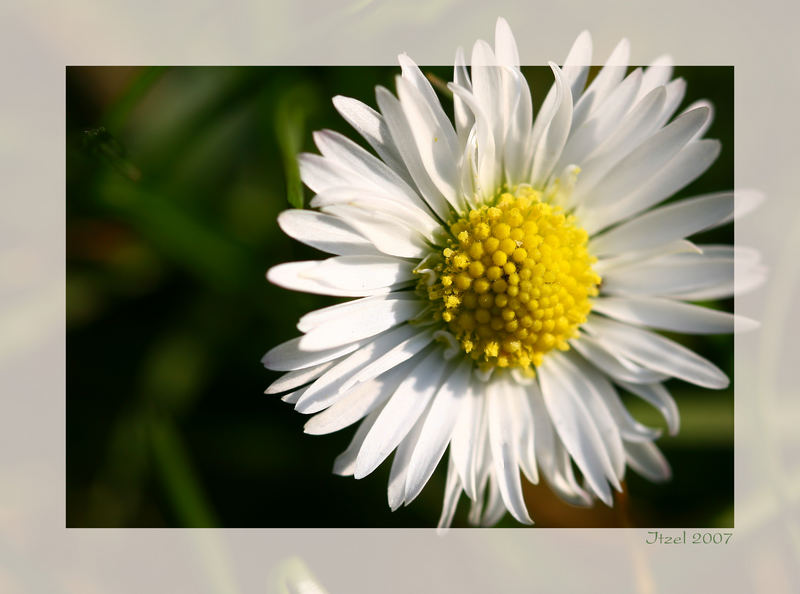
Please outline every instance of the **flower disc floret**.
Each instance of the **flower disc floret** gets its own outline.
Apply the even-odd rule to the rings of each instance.
[[[420,281],[420,287],[435,305],[435,317],[443,322],[465,352],[483,367],[518,367],[530,369],[541,364],[543,356],[552,349],[567,350],[569,339],[575,336],[591,310],[590,298],[597,295],[600,278],[591,268],[596,260],[587,252],[588,233],[576,224],[574,217],[543,201],[540,192],[524,185],[512,192],[504,192],[492,203],[471,210],[450,224],[451,239],[447,243],[435,268],[437,279],[429,284]]]

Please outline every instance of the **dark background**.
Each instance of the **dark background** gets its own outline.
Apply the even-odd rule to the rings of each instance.
[[[271,347],[298,334],[295,322],[304,312],[332,303],[334,299],[280,290],[264,280],[265,270],[279,262],[320,257],[319,253],[285,237],[276,226],[276,214],[288,207],[287,197],[311,196],[299,183],[294,156],[299,150],[314,151],[311,131],[330,127],[360,141],[333,109],[329,99],[338,94],[356,97],[373,106],[376,83],[393,90],[398,67],[139,68],[69,67],[66,72],[67,146],[67,525],[73,527],[174,527],[197,526],[252,527],[432,527],[440,516],[445,470],[439,468],[416,502],[392,514],[385,500],[389,462],[361,481],[331,474],[333,459],[348,445],[353,429],[322,437],[303,435],[305,417],[263,390],[279,375],[260,366],[259,359]],[[527,487],[526,498],[537,526],[733,526],[733,390],[708,391],[675,381],[669,386],[681,409],[682,432],[658,441],[674,470],[669,484],[655,486],[628,471],[626,489],[613,508],[575,509],[557,500],[546,487]],[[717,117],[706,136],[722,140],[722,155],[709,171],[677,196],[685,196],[733,188],[733,67],[677,67],[689,85],[682,109],[699,97],[713,100]],[[714,361],[732,378],[734,344],[730,336],[680,337],[681,342]],[[527,68],[536,106],[553,80],[548,68]],[[664,427],[656,412],[635,399],[629,407],[640,420]],[[730,226],[697,237],[697,243],[732,243]],[[463,497],[454,525],[464,527],[468,505]],[[424,68],[447,81],[451,67]],[[707,304],[732,311],[732,301]],[[508,515],[500,526],[517,525]]]

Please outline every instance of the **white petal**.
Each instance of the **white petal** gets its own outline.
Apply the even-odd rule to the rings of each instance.
[[[638,101],[655,88],[665,85],[670,81],[673,71],[673,61],[671,57],[667,55],[663,55],[655,60],[645,69],[642,84],[635,100]]]
[[[299,389],[292,392],[286,394],[281,397],[281,401],[291,404],[295,404],[303,395],[307,391],[308,387],[304,387]]]
[[[357,312],[364,308],[371,309],[375,302],[401,299],[416,300],[417,296],[413,293],[409,291],[401,291],[384,295],[380,295],[351,300],[340,303],[308,312],[300,318],[297,324],[297,329],[304,333],[308,332],[320,325],[325,324],[338,318],[343,315],[348,314],[358,315]]]
[[[317,262],[317,267],[304,273],[306,277],[314,279],[340,290],[368,291],[380,288],[391,287],[411,280],[415,278],[413,271],[414,265],[407,261],[388,256],[378,255],[363,255],[359,256],[338,256]]]
[[[595,425],[585,404],[570,384],[566,382],[564,377],[547,357],[537,369],[539,382],[546,407],[558,435],[595,493],[608,505],[612,506],[612,497],[607,478],[614,475],[602,438]]]
[[[414,329],[408,325],[402,325],[379,335],[356,351],[339,362],[312,384],[298,403],[295,409],[299,412],[307,414],[315,413],[329,406],[345,395],[344,387],[348,382],[352,374],[356,373],[370,363],[390,350],[397,344],[415,333]]]
[[[526,176],[530,170],[533,147],[531,143],[533,110],[530,92],[526,79],[518,70],[504,72],[506,78],[513,89],[513,99],[509,115],[509,122],[504,145],[504,157],[506,180],[509,184],[513,185],[527,181]]]
[[[380,406],[387,400],[400,384],[415,363],[413,360],[391,370],[379,377],[363,383],[348,391],[328,408],[312,417],[304,426],[304,431],[309,434],[320,435],[335,432],[354,423]]]
[[[605,271],[603,277],[603,292],[608,294],[645,295],[675,295],[698,290],[727,281],[732,281],[734,274],[734,259],[708,257],[703,254],[675,254],[644,261],[637,264]]]
[[[306,274],[310,277],[329,284],[334,287],[345,289],[369,289],[390,286],[414,279],[412,270],[414,265],[407,261],[388,256],[378,255],[362,255],[358,256],[339,256],[320,261],[315,270]]]
[[[392,289],[391,284],[377,287],[368,287],[368,279],[359,287],[359,279],[351,276],[349,286],[336,287],[325,281],[319,279],[319,269],[323,261],[312,260],[314,261],[289,262],[272,267],[267,274],[267,279],[274,284],[286,289],[324,295],[346,297],[351,297],[375,295],[389,293]],[[342,258],[373,258],[376,256],[342,256]],[[329,280],[334,280],[332,276]]]
[[[481,188],[479,171],[478,167],[479,159],[478,154],[477,131],[477,127],[473,126],[469,131],[465,140],[464,149],[461,164],[461,176],[460,185],[461,193],[466,203],[470,205],[470,208],[474,208],[477,200],[480,200],[483,196],[483,192]],[[456,92],[452,96],[457,97]]]
[[[346,390],[360,382],[367,381],[405,362],[421,351],[434,340],[434,332],[430,329],[426,329],[399,343],[388,352],[372,361],[371,363],[355,374],[343,385],[342,389]]]
[[[608,460],[606,467],[607,477],[617,489],[622,490],[616,479],[621,479],[624,474],[625,462],[623,445],[619,430],[603,399],[599,388],[582,373],[580,368],[561,352],[551,353],[552,364],[560,371],[563,385],[569,385],[573,392],[584,404],[589,414],[590,422],[594,425],[604,444],[604,452]]]
[[[437,530],[441,532],[450,527],[453,519],[460,496],[462,491],[457,472],[451,456],[448,466],[445,488],[444,502],[441,516],[438,523]]]
[[[498,153],[502,155],[502,149],[507,119],[507,106],[504,101],[501,75],[503,70],[498,64],[491,47],[484,41],[480,40],[474,43],[471,62],[472,86],[472,94],[491,130]]]
[[[538,460],[543,472],[550,482],[555,468],[554,436],[553,427],[546,409],[538,382],[535,381],[525,387],[531,409],[534,423],[534,442]]]
[[[669,480],[672,474],[669,464],[657,447],[653,443],[647,442],[639,442],[637,443],[626,443],[625,446],[627,457],[627,461],[631,468],[642,476],[653,482],[663,482]]]
[[[515,432],[517,439],[517,450],[519,458],[519,463],[525,477],[533,484],[537,484],[539,480],[535,449],[535,427],[530,403],[527,394],[526,386],[520,384],[515,381],[507,381],[507,400],[511,417],[516,421]]]
[[[475,476],[476,492],[482,492],[489,477],[492,471],[493,465],[491,450],[489,443],[489,427],[487,393],[487,382],[480,381],[480,387],[475,387],[476,372],[473,375],[473,390],[479,390],[480,397],[484,400],[484,405],[482,408],[481,425],[473,462],[474,468],[472,471]]]
[[[297,157],[301,177],[304,183],[314,192],[318,192],[331,187],[337,187],[341,185],[345,185],[350,177],[350,186],[355,182],[351,178],[358,177],[351,174],[348,177],[348,172],[335,164],[335,163],[317,154],[307,153],[299,153]]]
[[[443,383],[433,401],[410,461],[406,478],[405,495],[406,504],[417,496],[429,479],[444,453],[452,435],[454,426],[459,416],[460,410],[468,396],[467,392],[473,363],[466,358]]]
[[[661,413],[667,423],[668,429],[670,435],[676,435],[680,428],[680,419],[678,407],[673,398],[666,388],[661,383],[647,384],[634,384],[623,382],[617,382],[620,386],[651,404]]]
[[[761,255],[758,249],[747,246],[724,244],[699,244],[698,247],[703,255],[711,259],[735,259],[736,262],[747,266],[756,265],[761,262]]]
[[[454,94],[453,98],[454,106],[454,118],[460,146],[465,146],[467,136],[474,123],[474,117],[472,113],[458,96]],[[454,65],[453,82],[457,85],[464,88],[469,92],[471,89],[471,82],[467,71],[465,57],[463,50],[460,46],[457,50]]]
[[[724,225],[735,219],[737,221],[747,216],[758,208],[762,204],[766,197],[764,193],[758,190],[752,189],[742,189],[735,190],[734,195],[734,210],[733,215],[718,222],[714,227]]]
[[[564,62],[562,69],[565,81],[570,85],[572,98],[576,101],[581,95],[588,76],[589,69],[592,63],[592,42],[590,33],[584,29],[578,36],[572,46]]]
[[[429,177],[423,165],[415,139],[399,100],[383,87],[377,87],[376,92],[377,101],[393,140],[407,168],[422,196],[433,211],[441,219],[446,221],[449,217],[449,207],[447,201]]]
[[[663,126],[674,114],[684,98],[686,90],[686,84],[685,80],[681,78],[677,78],[664,85],[666,96],[664,104],[658,120],[657,127]]]
[[[478,176],[477,180],[478,193],[485,198],[491,197],[495,191],[499,181],[500,173],[496,156],[499,149],[496,143],[490,119],[477,102],[473,94],[466,89],[454,84],[449,84],[448,87],[453,91],[454,95],[459,97],[473,113],[476,122],[473,130],[478,157]],[[469,141],[466,148],[469,149]]]
[[[383,461],[408,433],[438,389],[443,369],[443,355],[440,349],[433,348],[418,364],[391,397],[366,439],[358,455],[354,476],[359,479],[369,474]]]
[[[593,152],[589,159],[580,165],[582,169],[579,183],[574,192],[574,198],[578,203],[589,197],[595,184],[615,165],[639,146],[655,132],[661,128],[677,108],[684,95],[686,86],[683,79],[677,79],[662,87],[656,87],[644,96],[625,117],[611,137]]]
[[[681,189],[702,174],[718,157],[721,147],[720,143],[715,140],[704,139],[690,142],[671,160],[648,180],[624,198],[605,209],[593,209],[584,227],[589,233],[593,234],[609,225],[634,215],[658,203]]]
[[[591,197],[586,204],[593,209],[604,210],[612,204],[623,200],[663,168],[687,144],[709,116],[709,111],[705,108],[699,108],[681,116],[652,136],[624,158],[606,174],[606,176],[591,189]]]
[[[519,68],[519,58],[516,45],[509,27],[504,20],[499,18],[496,29],[495,57],[500,84],[499,103],[496,108],[503,113],[502,124],[502,135],[497,138],[503,148],[503,165],[505,171],[513,170],[513,177],[507,177],[505,181],[510,184],[529,181],[522,170],[528,163],[529,152],[527,139],[520,137],[530,135],[533,112],[530,94],[526,81]]]
[[[554,109],[552,117],[546,124],[540,124],[541,112],[534,125],[533,140],[535,144],[531,176],[533,186],[542,184],[549,176],[558,160],[567,140],[572,125],[573,107],[571,92],[558,66],[551,62],[550,66],[555,78],[556,93],[554,101]],[[538,139],[537,126],[544,126]]]
[[[383,408],[379,407],[367,416],[360,424],[346,450],[335,459],[333,469],[333,473],[338,475],[345,476],[353,475],[355,468],[357,456],[361,448],[366,437],[373,426]]]
[[[535,439],[537,456],[542,472],[552,490],[562,499],[574,505],[585,506],[592,504],[592,497],[577,484],[572,469],[572,463],[568,453],[554,430],[551,420],[546,408],[538,382],[533,382],[527,389],[535,426]]]
[[[691,104],[683,111],[684,113],[703,106],[709,110],[709,118],[702,127],[698,130],[693,138],[696,139],[701,138],[710,127],[714,119],[715,110],[713,104],[709,101],[704,99],[696,101]]]
[[[430,106],[423,98],[419,90],[405,77],[397,77],[397,88],[401,106],[407,122],[415,141],[418,153],[427,174],[438,190],[453,207],[458,209],[462,207],[458,194],[458,171],[457,166],[460,156],[460,151],[456,136],[452,126],[442,112],[442,118],[437,118]],[[425,84],[429,85],[425,79]]]
[[[593,266],[593,270],[604,278],[610,274],[626,268],[641,266],[645,262],[676,254],[684,254],[689,253],[698,255],[703,253],[697,245],[688,240],[674,240],[668,243],[638,251],[631,251],[611,257],[601,257]]]
[[[309,204],[313,208],[318,208],[324,211],[330,207],[343,205],[357,208],[367,214],[385,215],[397,220],[402,225],[412,232],[410,236],[418,234],[428,241],[432,241],[442,226],[429,212],[411,204],[405,203],[367,189],[343,187],[326,190],[314,196]]]
[[[303,369],[331,361],[352,352],[361,346],[366,341],[357,341],[347,344],[341,344],[328,349],[312,351],[300,349],[300,342],[303,337],[297,337],[274,347],[263,356],[262,362],[265,367],[278,371],[290,371]]]
[[[505,378],[494,380],[487,385],[487,410],[489,430],[489,438],[494,468],[494,476],[506,507],[517,520],[523,523],[532,524],[524,500],[521,487],[517,441],[515,430],[516,423],[509,405]]]
[[[370,302],[358,310],[355,315],[351,310],[344,313],[338,318],[319,325],[300,338],[300,348],[310,351],[316,351],[328,349],[341,345],[371,337],[408,320],[419,314],[422,309],[423,304],[417,300],[399,299],[386,300]]]
[[[277,219],[279,226],[287,235],[312,247],[330,253],[342,255],[361,255],[378,253],[372,243],[358,233],[339,218],[309,210],[291,209],[280,213]]]
[[[517,45],[510,27],[508,23],[503,17],[497,19],[495,30],[495,53],[499,64],[505,66],[515,68],[519,68],[520,62]]]
[[[623,357],[618,353],[609,351],[604,345],[582,332],[578,338],[570,340],[570,345],[593,365],[616,380],[628,381],[635,383],[650,383],[666,380],[669,376],[654,371],[636,364]]]
[[[573,353],[567,353],[573,363],[577,365],[581,371],[592,384],[608,410],[618,428],[621,438],[626,441],[650,441],[660,436],[661,432],[657,429],[650,428],[638,422],[627,410],[613,385],[599,369],[581,357]]]
[[[432,402],[430,403],[411,429],[398,445],[391,464],[387,493],[390,509],[394,511],[407,502],[404,495],[410,460],[417,447],[418,440],[426,419],[430,411]]]
[[[421,259],[428,253],[429,249],[422,235],[415,230],[409,228],[405,222],[389,214],[378,212],[368,212],[355,206],[343,205],[334,205],[323,208],[324,212],[340,217],[371,241],[379,251],[392,256]]]
[[[673,240],[683,238],[710,227],[733,214],[734,197],[732,192],[721,192],[684,200],[650,211],[592,239],[588,246],[591,253],[596,256],[623,253],[636,250],[640,250],[667,243]]]
[[[451,459],[458,473],[465,492],[469,498],[475,500],[477,496],[477,465],[475,461],[478,452],[484,413],[484,395],[476,390],[471,380],[462,398],[463,402],[455,425],[453,429],[451,443]]]
[[[627,69],[630,50],[630,45],[627,39],[623,39],[617,45],[603,67],[586,90],[576,102],[573,117],[573,126],[577,128],[590,117],[592,113],[618,85],[623,78]]]
[[[429,115],[433,117],[436,127],[443,129],[449,138],[447,140],[451,145],[454,153],[458,151],[455,136],[449,119],[441,105],[431,84],[419,68],[407,54],[402,54],[397,57],[402,69],[402,78],[413,86],[419,94]]]
[[[623,117],[628,111],[641,84],[642,78],[642,69],[636,69],[616,88],[588,120],[577,129],[573,129],[555,168],[558,171],[570,164],[578,164],[582,162],[598,148],[620,125]]]
[[[315,140],[319,147],[325,150],[325,156],[309,153],[302,153],[297,156],[303,182],[317,194],[342,187],[359,188],[425,209],[425,203],[412,188],[385,164],[345,137],[330,131],[323,131],[315,133]]]
[[[660,335],[638,328],[596,316],[591,317],[582,327],[597,337],[602,337],[602,342],[631,360],[649,368],[676,377],[703,387],[718,389],[728,387],[729,381],[723,372],[710,362],[682,346]]]
[[[468,521],[471,526],[479,526],[481,523],[481,517],[485,500],[485,487],[478,495],[478,497],[472,501],[468,516]]]
[[[718,282],[709,282],[701,288],[673,293],[668,296],[683,300],[696,301],[718,299],[741,295],[760,287],[766,280],[768,271],[766,267],[758,265],[742,265],[734,261],[734,278],[726,277],[720,278]]]
[[[335,96],[332,101],[335,107],[345,120],[359,132],[387,165],[413,187],[413,183],[400,155],[392,140],[387,126],[381,114],[358,100],[342,96]]]
[[[559,497],[560,497],[569,503],[581,507],[591,507],[594,503],[595,497],[578,483],[574,473],[572,459],[568,451],[556,434],[555,439],[555,451],[557,467],[556,470],[556,481],[550,484]]]
[[[266,389],[265,394],[275,394],[293,389],[301,386],[314,380],[322,374],[333,365],[334,361],[324,363],[307,368],[297,370],[286,373],[276,380]]]
[[[490,476],[489,485],[489,493],[487,503],[480,521],[480,525],[484,527],[489,527],[493,526],[499,522],[506,512],[506,508],[499,485],[499,481],[494,474]]]
[[[622,120],[612,135],[591,153],[589,157],[581,164],[581,172],[576,186],[573,192],[575,202],[581,202],[591,197],[591,190],[598,181],[617,163],[638,146],[657,129],[659,117],[663,109],[666,97],[666,90],[660,87],[655,89],[643,98]]]
[[[349,185],[380,192],[402,203],[425,209],[425,203],[420,197],[395,171],[351,140],[337,132],[328,130],[314,132],[314,141],[323,156],[337,170],[341,179],[349,181]],[[329,188],[313,188],[319,193]]]
[[[711,334],[732,333],[735,325],[738,332],[755,329],[758,325],[752,320],[735,316],[729,313],[669,299],[645,297],[605,297],[593,300],[592,311],[607,315],[621,321],[661,329],[692,334]]]
[[[393,198],[378,194],[374,191],[358,188],[341,187],[327,190],[313,197],[310,203],[310,207],[324,210],[332,206],[346,205],[360,209],[366,213],[381,213],[400,220],[405,227],[417,232],[429,241],[433,240],[437,232],[441,229],[441,225],[426,208],[425,210],[409,203],[404,203]]]

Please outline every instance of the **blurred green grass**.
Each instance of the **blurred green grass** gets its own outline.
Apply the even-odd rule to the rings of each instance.
[[[320,438],[302,434],[303,416],[262,390],[278,375],[263,369],[258,360],[268,348],[297,334],[295,320],[308,310],[331,303],[333,299],[284,291],[265,282],[264,271],[279,262],[319,257],[317,252],[284,237],[275,218],[290,202],[299,207],[310,195],[300,182],[294,154],[314,150],[310,132],[327,127],[357,138],[333,109],[329,98],[342,93],[374,105],[374,85],[392,87],[398,67],[134,68],[69,67],[67,71],[67,525],[72,526],[433,527],[441,509],[443,478],[438,471],[417,501],[393,514],[386,505],[387,464],[361,482],[330,474],[334,457],[348,445],[352,430]],[[628,483],[628,521],[639,526],[727,526],[733,522],[733,391],[709,392],[676,382],[671,387],[682,411],[682,433],[660,442],[675,471],[672,483],[654,486],[631,474]],[[708,135],[723,140],[723,153],[711,170],[679,195],[730,189],[733,184],[733,70],[725,67],[677,68],[690,84],[684,106],[703,96],[713,101],[718,115]],[[555,502],[530,503],[538,525],[621,525],[600,506],[586,515],[566,514]],[[710,358],[732,376],[732,337],[683,337],[682,342]],[[540,103],[551,79],[547,68],[525,68]],[[651,409],[635,400],[630,407],[639,418],[663,426]],[[732,242],[732,228],[707,232],[701,242]],[[424,70],[447,81],[450,67],[432,67]],[[462,503],[455,524],[464,525],[467,506]]]

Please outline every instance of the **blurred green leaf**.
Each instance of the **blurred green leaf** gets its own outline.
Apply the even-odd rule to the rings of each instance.
[[[152,418],[149,425],[152,450],[158,475],[181,525],[188,527],[216,527],[218,523],[193,472],[193,467],[179,434],[169,420]]]
[[[260,267],[255,264],[252,253],[244,246],[228,237],[189,210],[169,199],[137,186],[118,183],[107,183],[99,192],[105,207],[111,210],[115,215],[129,223],[162,253],[197,276],[204,282],[222,291],[239,289],[261,279]]]
[[[184,159],[192,154],[192,148],[224,120],[254,100],[270,82],[269,77],[263,76],[263,70],[258,68],[230,68],[192,67],[171,70],[169,78],[165,80],[162,104],[154,106],[146,115],[149,120],[136,132],[140,144],[137,159],[151,184],[157,185],[170,182]],[[141,119],[146,114],[137,114]]]
[[[121,174],[132,181],[139,181],[141,174],[140,170],[128,159],[124,146],[104,127],[100,127],[84,131],[82,140],[83,148],[93,157],[110,165]]]
[[[208,360],[206,349],[197,336],[190,336],[170,329],[162,340],[154,344],[144,362],[142,373],[142,390],[144,397],[159,407],[168,409],[170,413],[183,411],[188,404],[197,393],[205,378]]]
[[[156,82],[160,80],[163,74],[167,71],[167,67],[159,66],[142,68],[140,74],[133,80],[125,91],[108,109],[104,118],[107,125],[110,129],[117,131],[121,129],[130,113],[139,103]]]
[[[126,525],[134,515],[141,502],[141,488],[149,470],[148,445],[145,417],[139,410],[125,416],[117,422],[111,435],[103,474],[108,484],[113,485],[117,504],[112,508],[118,517],[110,517],[97,516],[100,525]],[[91,512],[104,510],[102,506],[95,506]],[[106,504],[105,514],[110,513]]]
[[[707,394],[699,390],[686,389],[679,391],[673,390],[680,411],[681,427],[677,435],[663,438],[668,443],[675,446],[695,448],[705,446],[729,444],[733,437],[734,425],[733,400],[729,392]],[[626,400],[626,405],[633,416],[649,426],[666,428],[663,419],[653,407],[641,400],[633,398]]]
[[[310,85],[304,84],[291,89],[282,96],[275,110],[274,126],[283,161],[288,203],[295,208],[304,208],[303,188],[298,165],[297,156],[301,149],[306,135],[305,125],[308,117],[316,109],[317,103],[315,96],[315,90]]]

